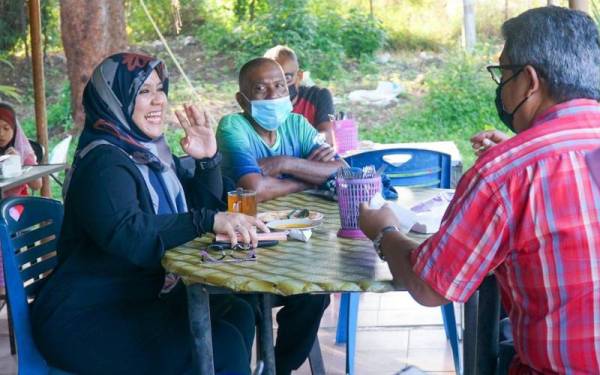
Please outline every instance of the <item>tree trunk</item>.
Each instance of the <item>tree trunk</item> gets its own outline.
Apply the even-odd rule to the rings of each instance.
[[[548,0],[547,3],[548,6],[557,5],[558,5],[558,0]]]
[[[463,0],[463,8],[464,40],[465,49],[468,51],[472,51],[475,46],[476,42],[476,34],[475,11],[475,7],[474,0]]]
[[[85,118],[81,102],[83,90],[94,68],[104,58],[111,54],[127,49],[127,41],[124,0],[83,1],[77,0],[60,0],[61,18],[61,35],[67,63],[68,74],[71,86],[71,95],[72,115],[77,129],[82,128]]]
[[[569,7],[572,9],[583,11],[587,13],[589,13],[589,0],[569,0]]]

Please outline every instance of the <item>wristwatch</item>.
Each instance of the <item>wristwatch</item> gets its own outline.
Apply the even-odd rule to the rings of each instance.
[[[389,232],[400,232],[399,228],[394,225],[390,225],[383,228],[378,234],[373,241],[374,248],[380,259],[385,260],[386,260],[383,254],[381,247],[381,243],[385,234]]]
[[[196,160],[196,166],[202,170],[204,170],[211,169],[217,166],[221,162],[222,158],[221,152],[217,152],[212,158],[207,158]]]

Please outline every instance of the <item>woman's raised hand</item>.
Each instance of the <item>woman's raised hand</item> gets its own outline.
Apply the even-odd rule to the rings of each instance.
[[[185,133],[185,137],[182,138],[180,142],[181,146],[186,153],[195,159],[200,159],[213,157],[217,151],[217,144],[215,134],[211,126],[209,116],[207,112],[203,110],[199,110],[195,105],[184,104],[184,111],[175,111],[176,116]]]
[[[239,213],[219,212],[214,216],[213,232],[217,234],[224,234],[229,236],[233,248],[238,242],[238,233],[243,242],[250,244],[254,247],[257,247],[258,241],[256,229],[258,229],[264,232],[269,232],[269,230],[263,222],[254,217]]]

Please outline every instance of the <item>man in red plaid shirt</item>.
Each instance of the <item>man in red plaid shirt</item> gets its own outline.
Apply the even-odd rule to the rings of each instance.
[[[600,146],[600,43],[595,23],[585,13],[558,7],[545,7],[528,11],[506,22],[502,28],[505,44],[498,65],[487,67],[498,84],[496,104],[500,118],[516,135],[510,139],[499,132],[484,132],[471,139],[481,153],[474,166],[463,176],[438,232],[420,246],[397,230],[398,223],[389,206],[375,211],[361,206],[361,227],[388,263],[395,280],[406,288],[417,301],[428,306],[437,306],[451,301],[464,302],[475,292],[485,276],[492,271],[498,280],[503,304],[512,322],[516,355],[509,372],[513,374],[596,374],[600,373],[600,188],[593,182],[585,159],[586,153]]]

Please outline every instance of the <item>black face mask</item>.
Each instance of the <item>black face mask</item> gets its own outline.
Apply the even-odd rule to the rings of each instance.
[[[512,113],[506,111],[503,104],[501,94],[503,86],[512,79],[518,75],[522,71],[519,71],[507,80],[498,85],[496,89],[495,105],[500,119],[513,133],[516,133],[513,122],[515,113],[516,113],[529,97],[529,96],[525,97],[516,107]]]
[[[298,91],[295,84],[292,84],[288,86],[288,89],[291,102],[292,101],[297,97],[298,93]]]

